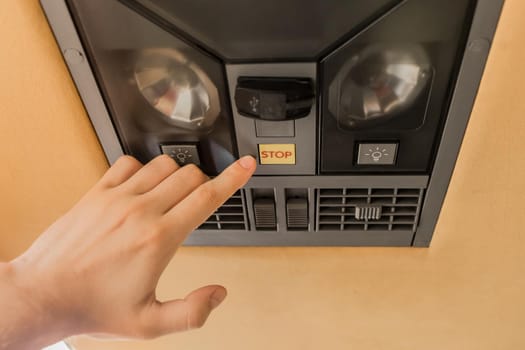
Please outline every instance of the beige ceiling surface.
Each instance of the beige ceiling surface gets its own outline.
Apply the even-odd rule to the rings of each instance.
[[[424,349],[525,349],[525,185],[525,23],[525,1],[507,0],[499,30],[431,249],[335,248],[182,248],[161,281],[160,294],[165,298],[180,296],[202,284],[221,283],[229,288],[229,298],[212,316],[203,330],[166,337],[152,342],[111,343],[82,339],[73,340],[79,349],[193,349],[265,350],[270,349],[342,349],[387,350]],[[47,24],[36,0],[1,0],[0,5],[0,161],[0,259],[8,259],[23,251],[43,229],[75,202],[106,169],[105,160]]]

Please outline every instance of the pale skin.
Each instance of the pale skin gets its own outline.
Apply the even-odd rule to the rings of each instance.
[[[39,349],[73,335],[94,334],[122,338],[148,339],[203,326],[211,311],[223,301],[227,293],[222,285],[210,285],[197,289],[182,299],[159,301],[155,292],[160,276],[184,239],[234,193],[247,182],[255,170],[256,164],[252,157],[244,157],[233,164],[217,177],[211,180],[192,164],[181,168],[168,156],[160,156],[144,166],[135,159],[126,156],[119,159],[90,191],[68,212],[44,232],[25,253],[9,263],[0,263],[0,349],[32,350]]]

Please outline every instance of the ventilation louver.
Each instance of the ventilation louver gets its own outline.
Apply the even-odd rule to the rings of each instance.
[[[317,231],[415,231],[417,227],[420,209],[422,204],[424,189],[383,189],[375,188],[345,189],[319,189],[317,195]]]
[[[248,228],[243,193],[239,190],[229,199],[211,216],[197,229],[201,230],[247,230]]]

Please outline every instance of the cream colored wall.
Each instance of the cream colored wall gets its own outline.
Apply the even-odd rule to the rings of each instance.
[[[104,343],[82,338],[74,341],[79,349],[231,349],[235,350],[300,349],[362,349],[366,350],[445,349],[525,349],[525,185],[525,46],[524,1],[508,0],[493,50],[431,249],[333,248],[182,248],[161,281],[160,295],[164,297],[180,296],[199,285],[216,282],[229,287],[229,298],[211,318],[204,329],[145,343]],[[107,168],[104,158],[47,24],[36,0],[1,0],[0,8],[0,258],[8,259],[23,251],[40,232],[79,198]]]

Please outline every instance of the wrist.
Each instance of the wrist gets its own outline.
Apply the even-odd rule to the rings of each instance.
[[[24,275],[13,263],[0,263],[0,313],[2,317],[0,321],[0,350],[9,349],[40,349],[48,345],[59,341],[75,333],[74,329],[70,323],[57,315],[51,304],[47,302],[45,293],[37,281],[32,285],[29,276]]]

